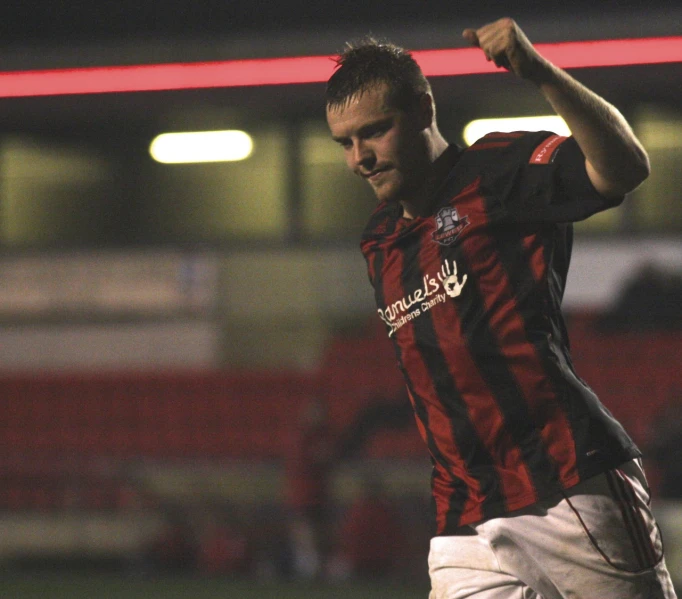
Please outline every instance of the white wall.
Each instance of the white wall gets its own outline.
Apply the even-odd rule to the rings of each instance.
[[[0,260],[0,370],[108,369],[125,368],[210,368],[220,364],[315,369],[323,354],[331,323],[371,319],[375,309],[363,259],[357,247],[313,250],[255,250],[224,253],[210,252],[139,251],[5,257]],[[671,272],[682,273],[682,240],[659,240],[651,239],[590,241],[577,240],[564,303],[566,309],[601,310],[614,301],[623,284],[645,264],[654,264]]]

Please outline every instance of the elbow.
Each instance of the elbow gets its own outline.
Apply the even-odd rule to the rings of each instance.
[[[625,195],[633,191],[638,187],[649,177],[651,169],[648,155],[641,145],[637,144],[628,151],[626,155],[621,155],[619,159],[612,159],[602,164],[602,170],[596,168],[590,161],[586,159],[586,168],[588,175],[596,190],[605,197],[614,201],[614,205],[619,205]]]
[[[632,188],[628,191],[632,191],[644,182],[649,176],[651,172],[651,167],[648,155],[643,148],[639,148],[635,161],[633,162],[633,166],[630,172]]]
[[[649,176],[651,172],[651,167],[649,157],[647,153],[642,146],[638,144],[634,149],[632,157],[630,161],[630,165],[627,171],[627,188],[624,193],[627,193],[632,191],[641,185]]]
[[[641,147],[628,163],[628,168],[622,171],[618,179],[618,183],[615,184],[611,191],[616,195],[623,196],[637,189],[649,176],[651,172],[651,168],[648,155]]]

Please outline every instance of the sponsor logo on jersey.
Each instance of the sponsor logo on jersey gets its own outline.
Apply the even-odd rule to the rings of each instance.
[[[554,134],[547,138],[539,145],[535,149],[529,161],[530,164],[550,164],[554,159],[556,151],[561,144],[568,138]]]
[[[457,264],[453,259],[450,263],[447,259],[441,265],[440,271],[434,275],[428,274],[424,276],[420,287],[413,292],[395,302],[388,305],[383,309],[379,308],[378,313],[380,317],[389,328],[389,338],[405,324],[421,315],[441,303],[445,302],[447,298],[456,298],[461,294],[467,280],[466,273],[460,278],[457,272]]]
[[[442,245],[451,245],[466,226],[470,224],[467,216],[460,217],[455,207],[448,206],[439,210],[435,217],[436,225],[436,229],[432,235],[433,240]]]

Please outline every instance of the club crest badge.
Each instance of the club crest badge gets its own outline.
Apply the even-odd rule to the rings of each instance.
[[[469,220],[467,215],[460,218],[456,208],[449,206],[439,210],[435,217],[436,223],[436,228],[432,235],[434,241],[442,245],[451,245],[459,235],[465,227],[469,225]]]

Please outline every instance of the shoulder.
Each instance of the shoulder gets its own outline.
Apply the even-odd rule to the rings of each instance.
[[[561,136],[549,131],[528,132],[519,131],[510,133],[491,133],[479,139],[464,152],[465,159],[463,162],[471,172],[477,172],[482,176],[484,188],[510,191],[514,183],[530,178],[530,184],[535,179],[549,181],[558,167],[563,168],[567,165],[584,164],[577,145],[572,137]]]
[[[529,132],[525,131],[517,131],[515,132],[495,132],[485,135],[469,147],[465,152],[471,157],[479,156],[484,159],[493,160],[505,159],[510,160],[521,160],[525,158],[531,163],[539,163],[552,156],[554,152],[567,138],[548,131]]]

